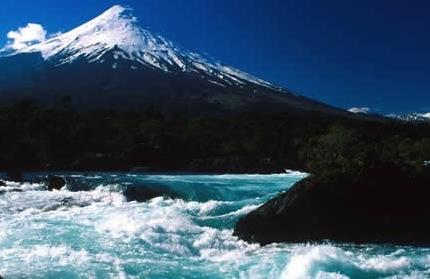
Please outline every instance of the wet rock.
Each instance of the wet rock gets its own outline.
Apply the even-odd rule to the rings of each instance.
[[[47,187],[49,191],[55,190],[59,190],[62,188],[66,185],[66,181],[64,178],[57,176],[48,176],[47,179]]]
[[[164,197],[175,198],[179,196],[168,188],[158,185],[128,185],[124,191],[124,195],[128,201],[146,202],[147,201],[157,197]]]
[[[8,170],[6,174],[9,181],[20,182],[24,181],[23,180],[23,175],[21,170],[17,169]]]
[[[68,177],[67,180],[67,189],[72,192],[77,192],[90,191],[95,189],[95,186],[89,183],[82,179],[70,177]]]
[[[6,182],[2,180],[0,180],[0,187],[2,187],[6,186]]]
[[[428,200],[430,193],[430,169],[412,174],[396,168],[378,168],[369,171],[357,177],[345,175],[330,177],[324,177],[312,176],[299,182],[285,193],[281,194],[239,220],[235,228],[234,234],[240,238],[250,242],[256,242],[264,245],[276,242],[308,242],[328,240],[342,242],[365,243],[388,243],[406,245],[430,245],[430,226],[427,221],[430,213],[430,204]]]

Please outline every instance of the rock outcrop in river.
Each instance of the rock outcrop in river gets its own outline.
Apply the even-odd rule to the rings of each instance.
[[[66,186],[66,181],[64,178],[57,176],[56,176],[51,175],[47,177],[46,182],[46,183],[48,190],[52,191],[53,190],[59,190],[65,186]]]
[[[243,218],[237,223],[234,234],[247,241],[268,244],[276,242],[300,242],[328,240],[342,242],[367,243],[384,243],[422,245],[430,245],[430,226],[428,222],[430,211],[430,171],[427,167],[425,170],[411,172],[392,167],[374,168],[359,176],[340,175],[333,177],[311,176],[299,182],[286,192],[269,201]]]
[[[128,185],[124,191],[124,195],[128,201],[145,202],[151,199],[158,197],[166,197],[175,198],[179,195],[161,185]]]

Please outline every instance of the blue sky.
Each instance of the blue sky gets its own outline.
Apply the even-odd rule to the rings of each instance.
[[[212,57],[301,94],[344,108],[357,107],[369,107],[374,111],[383,113],[424,112],[430,111],[430,38],[429,34],[430,20],[430,2],[415,0],[363,0],[359,1],[321,0],[172,0],[58,0],[54,1],[44,0],[1,0],[0,13],[0,45],[6,44],[6,33],[30,22],[42,24],[49,33],[68,30],[85,22],[116,3],[133,7],[141,24],[188,49],[208,54]]]

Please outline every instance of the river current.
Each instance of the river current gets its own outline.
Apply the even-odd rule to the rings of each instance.
[[[284,174],[264,175],[201,175],[179,174],[137,174],[117,173],[63,174],[68,180],[85,185],[86,189],[74,190],[45,191],[42,184],[7,182],[6,187],[0,187],[0,274],[5,278],[226,278],[409,278],[430,278],[430,249],[385,245],[365,245],[322,243],[276,244],[263,247],[241,241],[232,235],[234,226],[238,219],[282,191],[286,190],[296,182],[305,177],[303,173],[292,172]],[[176,198],[158,197],[146,202],[127,202],[123,192],[126,185],[149,185],[166,189],[177,194]],[[45,174],[31,174],[38,177]]]

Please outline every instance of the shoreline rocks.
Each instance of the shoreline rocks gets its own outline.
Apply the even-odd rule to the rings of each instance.
[[[310,242],[328,240],[338,242],[369,243],[384,243],[414,245],[430,245],[430,226],[428,222],[430,211],[430,172],[428,168],[421,171],[412,173],[395,167],[373,168],[360,176],[339,175],[332,177],[325,177],[311,176],[297,183],[286,192],[281,194],[239,220],[235,228],[234,235],[249,242],[255,242],[264,245],[277,242]]]

